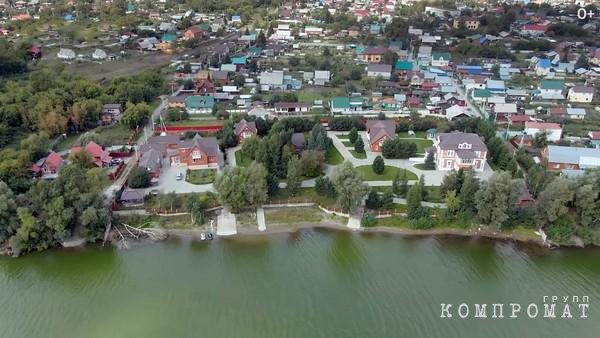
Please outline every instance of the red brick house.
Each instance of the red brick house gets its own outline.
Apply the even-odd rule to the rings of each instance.
[[[244,119],[242,119],[239,123],[235,124],[234,129],[235,127],[235,133],[238,144],[242,144],[245,139],[252,137],[257,135],[257,129],[255,123],[256,122],[248,122]]]
[[[76,154],[83,150],[87,152],[91,157],[94,164],[98,167],[105,167],[109,166],[112,158],[109,154],[109,152],[104,150],[101,146],[92,141],[85,146],[86,147],[81,147],[77,146],[70,149],[70,155]]]
[[[436,164],[437,170],[456,170],[461,168],[466,169],[471,168],[476,171],[482,172],[485,168],[487,153],[487,147],[480,136],[472,133],[453,132],[451,133],[442,133],[438,134],[434,142]]]
[[[204,37],[208,34],[207,33],[197,26],[193,26],[189,28],[184,32],[184,39],[188,40],[193,39],[199,39]]]
[[[57,174],[59,169],[64,165],[64,161],[62,157],[57,153],[53,151],[48,156],[43,158],[39,160],[34,164],[32,165],[31,170],[34,176],[38,177],[42,176],[43,177]]]
[[[374,152],[380,152],[383,144],[387,140],[392,140],[395,136],[395,132],[396,126],[394,121],[390,120],[367,120],[366,125],[367,137],[368,137],[370,149]]]
[[[171,156],[170,161],[172,166],[178,166],[185,165],[189,169],[200,169],[214,167],[219,167],[220,159],[220,152],[216,138],[202,138],[198,133],[196,136],[190,141],[183,141],[178,144],[178,149],[175,155]]]

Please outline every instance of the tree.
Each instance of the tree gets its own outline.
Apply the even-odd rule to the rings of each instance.
[[[236,74],[233,79],[233,82],[235,86],[240,87],[244,86],[245,82],[245,77],[241,74]]]
[[[257,137],[251,137],[245,139],[240,150],[244,156],[250,159],[254,160],[256,159],[256,155],[260,143],[260,139]]]
[[[538,212],[540,220],[543,224],[552,223],[560,217],[567,214],[568,210],[568,204],[573,200],[574,194],[568,180],[562,177],[556,177],[549,183],[539,195],[538,200]]]
[[[547,134],[544,130],[543,132],[537,133],[534,138],[533,143],[533,145],[537,148],[544,148],[548,145]]]
[[[352,212],[361,204],[363,199],[368,192],[369,188],[363,181],[361,174],[353,166],[350,162],[346,161],[335,170],[332,176],[332,181],[337,193],[337,199],[338,203],[345,212]]]
[[[417,151],[417,145],[413,142],[407,142],[404,140],[397,138],[392,140],[388,139],[384,141],[381,149],[382,151],[382,157],[390,159],[405,159],[415,155]]]
[[[500,173],[495,173],[481,188],[475,195],[477,211],[477,215],[480,220],[485,223],[497,227],[501,227],[509,217],[509,213],[514,208],[523,183],[519,180],[513,180],[508,172],[502,172]]]
[[[421,204],[422,198],[422,193],[420,184],[416,183],[417,184],[412,185],[408,191],[407,196],[407,214],[409,219],[415,219],[421,217],[422,213],[422,208]]]
[[[244,193],[246,205],[254,209],[268,200],[267,182],[267,177],[268,173],[265,167],[261,164],[254,162],[251,165],[243,170],[244,178]]]
[[[323,49],[322,55],[325,57],[329,57],[331,56],[331,52],[330,52],[329,48],[325,47]]]
[[[584,69],[588,69],[589,67],[589,62],[586,55],[583,52],[579,57],[575,65],[575,69],[584,68]]]
[[[384,173],[385,169],[385,165],[384,161],[382,157],[378,155],[374,160],[372,166],[373,172],[378,175],[382,175]]]
[[[366,199],[365,202],[366,207],[372,209],[378,209],[382,207],[382,204],[381,199],[378,192],[374,190],[371,190],[368,194]]]
[[[460,210],[461,206],[461,202],[457,195],[456,191],[452,190],[446,193],[445,201],[447,209],[450,213],[454,215],[455,214]]]
[[[325,176],[319,176],[315,181],[315,190],[319,195],[329,197],[331,198],[336,197],[336,193],[335,188],[329,177]]]
[[[324,152],[311,150],[302,151],[300,160],[303,174],[308,177],[316,177],[321,175],[323,168],[325,160]]]
[[[188,62],[186,62],[183,67],[183,73],[190,74],[192,73],[192,67],[190,63]]]
[[[95,166],[95,165],[91,156],[87,151],[81,151],[72,154],[68,157],[72,164],[85,169],[89,169]]]
[[[421,194],[421,200],[423,200],[425,199],[427,195],[427,191],[425,185],[425,178],[423,174],[422,174],[419,179],[417,183],[419,186]]]
[[[600,183],[600,171],[595,171],[593,172],[589,172],[582,177],[577,179],[576,184],[577,187],[575,193],[575,205],[579,212],[581,225],[585,227],[594,228],[600,228]]]
[[[327,131],[320,123],[316,123],[310,132],[308,138],[306,142],[306,150],[312,150],[325,151],[332,146],[332,141],[327,135]]]
[[[358,132],[356,127],[352,127],[352,128],[349,133],[348,136],[350,143],[355,144],[355,143],[359,137]]]
[[[354,148],[357,153],[364,153],[365,151],[364,147],[364,143],[362,139],[362,138],[359,137],[354,144]]]
[[[244,209],[251,208],[255,208],[263,203],[267,200],[267,171],[263,165],[254,161],[248,168],[234,167],[226,167],[221,174],[217,176],[214,186],[218,194],[219,201],[233,212],[238,212]]]
[[[407,177],[406,170],[401,170],[402,174],[400,174],[400,171],[397,172],[395,177],[392,183],[392,187],[393,193],[397,195],[397,196],[404,197],[408,191],[408,182]]]
[[[385,191],[381,197],[381,206],[384,208],[388,208],[392,207],[394,203],[393,199],[394,197],[392,192],[389,191]]]
[[[4,242],[11,236],[15,233],[18,228],[19,223],[17,217],[17,206],[14,195],[12,191],[4,181],[0,181],[0,243]]]
[[[364,213],[361,219],[361,226],[364,227],[373,227],[377,225],[377,218],[371,213]]]
[[[146,188],[150,186],[150,177],[148,172],[145,168],[135,167],[131,172],[128,178],[128,183],[129,187],[134,189],[141,188]]]
[[[125,110],[122,117],[121,122],[129,128],[131,129],[135,129],[142,126],[147,120],[150,116],[151,107],[145,102],[135,104],[130,102],[127,102]]]
[[[436,165],[434,157],[434,152],[430,150],[427,154],[427,156],[424,163],[424,169],[427,170],[435,170]]]
[[[458,198],[461,204],[461,211],[469,213],[476,213],[476,203],[475,196],[477,192],[480,188],[480,180],[475,175],[474,170],[467,170],[464,175],[464,180],[459,177],[462,181],[458,194]],[[462,173],[462,169],[458,171]]]
[[[264,48],[266,45],[266,41],[267,43],[266,37],[263,31],[261,30],[257,36],[257,38],[255,44],[257,47]]]
[[[207,209],[209,205],[206,197],[202,196],[198,194],[193,194],[187,198],[185,206],[186,210],[190,215],[190,220],[192,224],[203,224],[203,212]]]
[[[224,127],[218,135],[217,135],[220,140],[223,147],[226,148],[233,147],[237,145],[237,140],[235,132],[233,127],[233,123],[231,121],[227,121],[229,122],[225,123]]]
[[[292,67],[297,67],[300,63],[300,59],[296,57],[293,56],[288,59],[288,64]]]
[[[388,50],[384,53],[383,58],[383,63],[394,66],[398,58],[398,54],[395,52],[391,50]]]
[[[299,190],[301,186],[302,165],[300,161],[297,157],[293,156],[288,162],[287,169],[287,191],[291,196],[295,196]]]

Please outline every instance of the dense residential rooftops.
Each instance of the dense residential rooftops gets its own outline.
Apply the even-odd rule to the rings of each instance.
[[[564,146],[549,145],[547,149],[548,162],[558,163],[577,164],[581,169],[600,166],[600,149],[594,148],[568,147]]]
[[[526,122],[525,125],[526,128],[544,130],[555,130],[562,129],[560,125],[556,123],[533,122],[532,122]]]

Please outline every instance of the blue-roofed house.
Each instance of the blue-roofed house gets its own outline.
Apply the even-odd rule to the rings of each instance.
[[[137,9],[137,5],[133,3],[128,3],[127,6],[126,14],[130,14],[135,13]]]
[[[565,99],[564,93],[565,86],[564,81],[558,80],[542,80],[539,85],[537,91],[537,95],[543,99],[552,100],[561,100]]]
[[[501,94],[505,93],[505,85],[504,81],[500,80],[496,80],[488,79],[486,81],[486,88],[492,93],[497,94]]]
[[[242,16],[237,15],[233,15],[231,18],[231,23],[240,23],[242,22],[241,17]]]
[[[536,75],[540,76],[544,76],[548,74],[550,72],[551,66],[551,61],[548,59],[539,59],[536,65],[535,72],[536,70]]]
[[[231,63],[237,66],[242,65],[246,65],[247,61],[247,58],[244,56],[237,56],[231,58]]]
[[[600,149],[592,148],[573,147],[550,145],[541,153],[547,165],[547,169],[551,171],[557,171],[565,169],[588,169],[600,167]]]
[[[473,65],[458,65],[457,68],[457,72],[462,73],[470,74],[473,75],[477,75],[481,74],[483,70],[483,66]]]
[[[215,103],[214,97],[207,95],[193,95],[185,98],[184,102],[186,110],[189,114],[201,114],[212,113],[212,110]]]
[[[503,67],[499,69],[499,76],[501,80],[506,81],[510,80],[512,77],[512,75],[509,69],[510,68]]]
[[[371,34],[378,35],[382,33],[383,31],[383,25],[379,23],[375,23],[371,24],[369,29],[370,33]]]
[[[247,57],[249,58],[253,58],[260,57],[262,53],[262,48],[258,47],[249,47],[247,51]]]

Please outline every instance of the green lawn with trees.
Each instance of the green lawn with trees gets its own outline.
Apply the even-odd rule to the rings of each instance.
[[[336,165],[341,164],[344,160],[343,156],[340,153],[335,146],[332,145],[332,146],[328,148],[325,154],[325,163],[331,165]]]
[[[364,180],[369,181],[392,181],[397,174],[398,173],[402,174],[403,171],[405,171],[407,175],[407,180],[417,180],[417,175],[412,172],[405,169],[401,169],[396,167],[389,166],[385,166],[383,174],[379,175],[374,172],[371,165],[367,165],[363,166],[360,166],[356,168],[361,174]]]
[[[214,182],[217,170],[215,169],[207,169],[189,170],[189,168],[186,172],[186,176],[185,178],[186,182],[197,185],[209,184]]]

